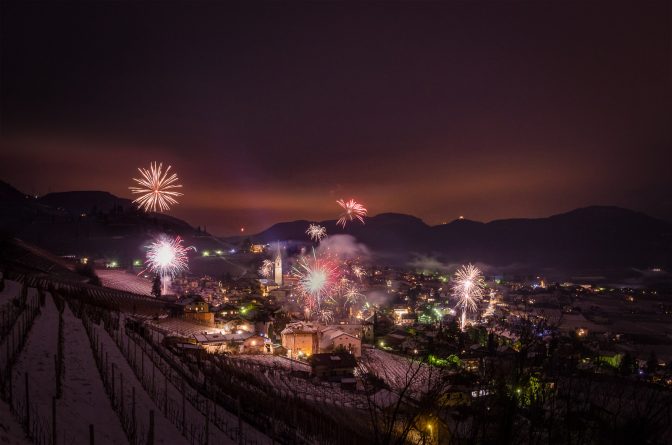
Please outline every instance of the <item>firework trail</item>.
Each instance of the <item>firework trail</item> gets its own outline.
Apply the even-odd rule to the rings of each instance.
[[[452,291],[453,295],[457,300],[456,309],[461,310],[461,330],[465,329],[467,313],[476,311],[478,302],[483,298],[485,283],[484,278],[480,270],[471,264],[459,268],[456,272],[453,278]]]
[[[184,194],[174,190],[183,186],[177,183],[178,177],[176,173],[170,174],[171,165],[163,172],[162,163],[152,163],[149,169],[137,168],[142,177],[133,179],[139,186],[129,187],[132,193],[142,195],[133,201],[140,208],[147,212],[159,210],[161,212],[170,210],[170,205],[179,204],[175,198]]]
[[[299,257],[297,265],[293,267],[292,274],[299,279],[298,285],[300,295],[302,296],[307,307],[313,312],[321,307],[323,300],[330,297],[336,286],[339,273],[337,264],[330,258],[326,256],[318,256],[313,248],[313,255]]]
[[[364,223],[364,218],[367,214],[367,209],[353,199],[350,199],[348,202],[342,199],[335,201],[345,210],[340,216],[337,225],[341,225],[344,229],[348,221],[352,221],[357,218],[360,222]]]
[[[268,259],[264,259],[261,266],[259,269],[259,274],[264,277],[267,278],[271,276],[274,266],[274,262]]]
[[[492,291],[491,289],[489,303],[486,309],[483,313],[483,318],[488,318],[493,316],[495,311],[496,299],[496,295],[493,289]]]
[[[307,230],[306,229],[306,234],[314,241],[318,242],[327,236],[327,232],[325,227],[317,224],[310,224]]]

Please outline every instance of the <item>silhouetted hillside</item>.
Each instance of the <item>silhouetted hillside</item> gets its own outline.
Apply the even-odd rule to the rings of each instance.
[[[381,257],[395,257],[403,261],[415,256],[430,256],[444,262],[473,261],[502,266],[517,264],[538,267],[570,268],[574,270],[613,267],[648,267],[657,266],[670,267],[672,263],[672,224],[637,212],[615,207],[593,206],[546,218],[497,220],[487,223],[464,220],[456,220],[448,224],[429,226],[419,219],[408,215],[382,214],[366,219],[366,224],[351,223],[344,229],[336,226],[333,220],[320,222],[327,228],[329,234],[350,233]],[[253,237],[254,241],[268,242],[279,240],[307,240],[305,233],[309,221],[296,221],[277,224]]]
[[[660,267],[672,269],[672,224],[637,212],[615,207],[593,206],[545,218],[497,220],[487,223],[458,219],[448,224],[429,226],[418,218],[404,214],[386,213],[366,218],[366,225],[351,221],[344,230],[333,220],[322,221],[329,234],[350,234],[369,248],[380,263],[406,264],[414,258],[427,257],[446,263],[472,261],[503,267],[514,266],[532,269],[551,268],[576,271]],[[228,249],[241,241],[242,236],[220,240],[198,230],[181,220],[167,215],[140,212],[126,199],[99,191],[53,193],[37,199],[24,194],[5,183],[0,183],[0,230],[60,255],[71,254],[113,258],[123,261],[144,257],[144,247],[155,234],[164,233],[183,236],[187,245],[193,245],[199,249]],[[249,236],[253,241],[266,243],[292,240],[305,243],[311,242],[305,233],[310,221],[301,220],[279,223],[256,235]]]
[[[218,245],[222,242],[194,228],[184,221],[164,214],[142,212],[137,210],[130,200],[117,197],[107,192],[95,191],[82,191],[53,193],[37,198],[23,194],[6,183],[0,182],[0,231],[34,244],[58,255],[85,255],[93,257],[111,258],[123,262],[129,262],[133,259],[144,258],[145,247],[155,234],[181,235],[188,245]]]
[[[133,209],[132,201],[127,199],[119,198],[107,192],[99,191],[73,191],[71,192],[64,192],[50,193],[38,198],[37,201],[48,206],[61,209],[71,214],[78,215],[83,213],[92,214],[100,212],[127,211]]]

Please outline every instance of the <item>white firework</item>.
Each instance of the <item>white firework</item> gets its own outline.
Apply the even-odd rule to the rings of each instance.
[[[352,305],[356,303],[361,299],[365,297],[360,291],[358,287],[353,283],[348,283],[344,288],[343,296],[344,298],[344,305],[348,304]]]
[[[162,236],[147,247],[148,249],[146,264],[150,270],[162,276],[174,276],[183,271],[188,270],[188,259],[187,252],[191,249],[195,250],[195,247],[183,247],[182,240],[178,235],[175,239],[170,239],[166,236]]]
[[[361,280],[366,274],[366,273],[362,267],[358,265],[353,265],[351,270],[355,277],[356,277]]]
[[[306,229],[306,234],[314,241],[318,242],[327,236],[326,228],[318,224],[310,224],[307,230]]]
[[[268,259],[264,259],[261,266],[259,269],[259,274],[264,277],[266,278],[270,277],[273,271],[274,266],[274,262]]]
[[[317,318],[322,322],[326,324],[331,323],[334,321],[334,315],[333,311],[329,310],[320,310],[318,313]]]
[[[456,309],[461,311],[461,329],[464,330],[468,312],[475,312],[478,307],[478,303],[483,297],[485,285],[484,277],[479,269],[471,264],[459,268],[456,272],[453,278],[452,291],[453,295],[457,300]]]

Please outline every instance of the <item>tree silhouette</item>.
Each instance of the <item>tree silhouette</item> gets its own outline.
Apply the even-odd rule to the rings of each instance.
[[[157,274],[153,280],[151,294],[157,298],[161,296],[161,280],[159,275]]]

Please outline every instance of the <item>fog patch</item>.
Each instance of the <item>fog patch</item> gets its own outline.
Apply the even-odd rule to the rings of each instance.
[[[332,235],[322,240],[316,250],[317,254],[329,254],[334,255],[343,260],[358,259],[363,260],[368,259],[371,255],[370,250],[363,244],[358,242],[354,236],[347,234],[338,234],[336,235]]]

